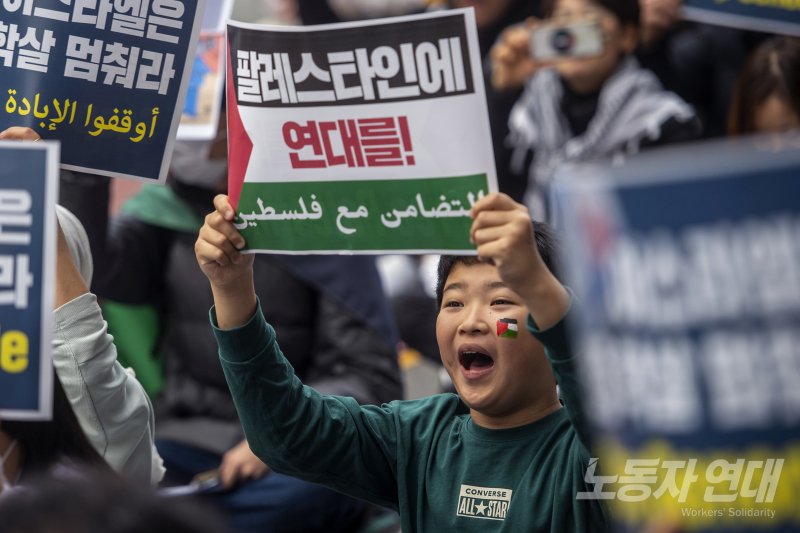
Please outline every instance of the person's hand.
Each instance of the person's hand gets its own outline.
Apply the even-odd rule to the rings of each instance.
[[[214,198],[215,211],[206,216],[204,224],[201,228],[195,246],[196,258],[201,269],[211,283],[212,287],[221,288],[232,286],[241,281],[252,279],[252,266],[255,257],[251,254],[242,254],[239,250],[245,246],[245,240],[233,224],[235,213],[228,200],[228,196],[220,194]]]
[[[269,467],[258,458],[251,450],[246,440],[244,440],[224,454],[222,462],[219,468],[219,475],[222,485],[227,489],[231,488],[241,481],[259,479],[267,475],[270,471]]]
[[[569,306],[570,295],[550,271],[539,254],[530,213],[526,207],[516,202],[504,193],[493,193],[476,202],[471,211],[473,222],[470,232],[471,241],[476,245],[479,257],[495,265],[502,280],[510,289],[519,294],[539,327],[545,329],[561,319]]]
[[[195,246],[195,253],[200,268],[209,280],[214,299],[217,328],[228,329],[238,327],[248,322],[254,315],[257,305],[253,276],[254,255],[239,252],[245,245],[245,240],[233,224],[235,214],[226,195],[217,195],[214,199],[215,211],[206,216],[204,224],[201,228]]]
[[[497,268],[504,283],[520,295],[535,273],[535,268],[540,268],[544,265],[536,246],[530,213],[524,205],[517,203],[504,193],[493,193],[475,202],[471,212],[473,222],[470,232],[471,241],[476,245],[478,254],[481,258],[491,261]]]
[[[641,0],[640,4],[641,10],[640,21],[641,19],[640,40],[644,46],[648,46],[659,40],[673,25],[677,23],[681,16],[682,0]]]
[[[41,139],[40,135],[32,129],[27,127],[14,126],[8,128],[0,133],[0,140],[37,141]]]
[[[512,90],[521,88],[527,79],[537,71],[542,65],[533,58],[530,53],[530,47],[531,31],[539,24],[535,19],[529,18],[525,23],[512,26],[503,31],[498,40],[491,49],[490,54],[492,69],[491,82],[493,87],[498,90]]]

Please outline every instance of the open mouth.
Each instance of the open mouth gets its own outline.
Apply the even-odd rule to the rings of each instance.
[[[491,368],[494,364],[494,360],[487,354],[473,350],[465,350],[459,352],[459,362],[465,371],[479,371]]]

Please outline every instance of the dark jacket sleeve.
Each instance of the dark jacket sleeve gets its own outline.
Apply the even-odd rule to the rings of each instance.
[[[63,171],[61,175],[60,194],[60,203],[75,214],[84,226],[89,238],[94,264],[94,273],[91,290],[98,296],[129,304],[144,304],[153,303],[157,296],[164,293],[161,281],[172,232],[145,223],[131,216],[118,216],[110,224],[108,210],[110,194],[110,178]]]
[[[396,354],[390,340],[382,336],[332,299],[323,295],[320,299],[318,310],[313,361],[306,374],[306,383],[322,394],[353,397],[361,404],[379,404],[402,398],[402,390]]]

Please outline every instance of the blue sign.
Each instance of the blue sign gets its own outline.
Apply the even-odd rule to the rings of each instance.
[[[1,142],[0,147],[0,419],[41,419],[50,417],[52,409],[52,374],[51,351],[55,250],[55,202],[57,194],[58,167],[58,145],[54,143],[35,143]]]
[[[132,0],[128,3],[105,0],[23,0],[15,2],[5,1],[0,8],[0,130],[13,126],[30,126],[45,139],[61,141],[62,167],[99,174],[164,180],[182,107],[192,57],[202,15],[203,0]]]
[[[565,169],[556,180],[555,193],[568,248],[570,280],[581,306],[577,326],[581,371],[586,393],[586,412],[599,462],[586,473],[596,490],[581,497],[609,500],[619,531],[641,531],[653,518],[684,531],[797,531],[800,527],[796,498],[800,485],[800,135],[701,144],[644,154],[619,167],[587,166]]]
[[[683,0],[683,14],[684,18],[704,23],[764,32],[800,36],[800,1],[796,0]]]

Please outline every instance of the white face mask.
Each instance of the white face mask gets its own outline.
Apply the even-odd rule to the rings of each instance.
[[[12,486],[11,482],[7,478],[5,474],[5,462],[11,454],[16,446],[17,442],[15,439],[7,448],[0,459],[0,497],[6,496],[11,492]]]
[[[170,168],[174,177],[182,183],[211,189],[217,186],[227,173],[227,159],[208,159],[214,141],[175,141]]]

